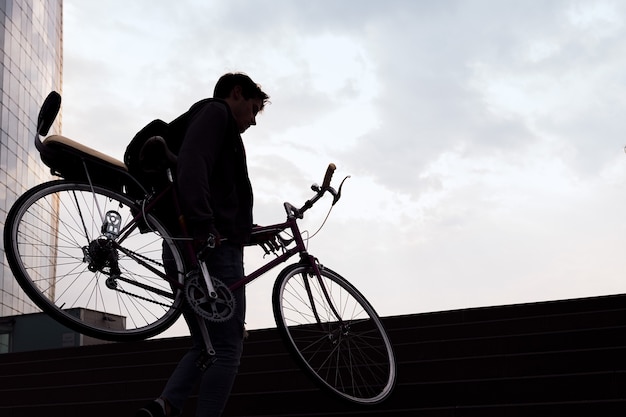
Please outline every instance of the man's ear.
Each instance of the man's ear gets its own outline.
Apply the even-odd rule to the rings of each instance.
[[[235,87],[234,85],[232,92],[231,90],[231,94],[232,98],[237,100],[242,98],[242,89],[240,85],[236,85]]]

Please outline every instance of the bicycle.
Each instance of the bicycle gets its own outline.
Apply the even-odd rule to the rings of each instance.
[[[161,190],[148,189],[130,173],[124,163],[58,135],[46,136],[60,108],[61,97],[54,91],[45,100],[39,114],[35,144],[43,161],[59,179],[37,185],[19,197],[8,214],[4,232],[4,243],[8,263],[19,284],[36,305],[59,322],[81,333],[104,340],[127,341],[144,339],[162,333],[180,316],[182,303],[188,302],[199,318],[217,321],[230,319],[233,309],[232,291],[251,282],[294,256],[299,256],[299,261],[284,268],[277,276],[272,293],[272,306],[277,327],[289,351],[320,386],[347,400],[361,404],[376,404],[387,398],[395,387],[396,363],[391,343],[382,323],[372,306],[355,287],[308,252],[297,222],[327,193],[333,196],[332,206],[340,199],[343,180],[337,191],[330,184],[335,167],[330,163],[321,186],[313,185],[314,196],[299,208],[285,202],[286,222],[255,228],[255,234],[272,237],[260,244],[273,258],[229,288],[209,274],[200,254],[195,254],[198,268],[186,266],[185,254],[193,250],[189,236],[181,226],[182,236],[170,234],[158,208],[165,204],[179,212],[170,170],[167,185]],[[167,248],[176,272],[165,271],[162,256]],[[204,333],[209,360],[203,365],[209,367],[212,347],[208,334]],[[163,146],[156,136],[151,143]]]

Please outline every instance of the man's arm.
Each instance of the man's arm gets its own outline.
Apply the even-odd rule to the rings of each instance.
[[[176,180],[179,192],[179,200],[189,231],[194,239],[198,241],[205,241],[210,234],[220,237],[214,225],[213,211],[210,202],[211,192],[209,180],[224,140],[229,118],[228,110],[223,104],[213,102],[206,105],[195,114],[191,119],[178,155],[177,176]]]

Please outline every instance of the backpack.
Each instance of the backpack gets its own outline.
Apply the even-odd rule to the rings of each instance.
[[[205,104],[214,99],[205,99],[196,103],[187,111],[169,123],[167,123],[160,119],[155,119],[142,128],[133,138],[127,146],[124,156],[124,162],[130,174],[148,191],[161,190],[169,181],[167,174],[167,168],[173,168],[172,156],[176,156],[180,149],[190,120]],[[128,190],[132,194],[136,194],[140,190]],[[155,141],[155,137],[163,138]]]
[[[142,128],[133,138],[128,145],[124,154],[124,161],[129,173],[140,185],[131,181],[126,184],[126,193],[138,202],[146,198],[146,194],[162,191],[171,181],[168,173],[168,169],[175,172],[175,158],[179,151],[186,133],[189,121],[202,105],[212,99],[205,99],[195,104],[187,111],[168,124],[160,119],[155,119]],[[162,221],[170,233],[178,234],[180,226],[173,205],[168,201],[161,201],[151,210]],[[139,230],[143,233],[149,232],[153,229],[144,222],[139,222]]]

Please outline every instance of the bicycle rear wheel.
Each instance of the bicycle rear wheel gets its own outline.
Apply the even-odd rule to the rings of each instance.
[[[158,334],[171,325],[179,317],[183,291],[174,288],[166,281],[162,255],[164,246],[168,247],[177,272],[170,275],[172,282],[183,283],[184,267],[182,257],[175,243],[160,220],[147,212],[141,220],[143,226],[140,232],[137,216],[142,211],[130,198],[116,191],[84,183],[59,180],[42,184],[28,191],[18,199],[10,211],[5,224],[4,242],[7,259],[16,280],[37,306],[61,323],[74,330],[89,336],[112,341],[138,340]]]
[[[277,326],[290,351],[320,386],[347,400],[362,404],[375,404],[381,402],[391,394],[396,380],[396,363],[391,343],[379,317],[366,299],[346,280],[332,270],[320,266],[321,276],[317,276],[308,264],[295,264],[282,271],[275,283],[272,302]]]

